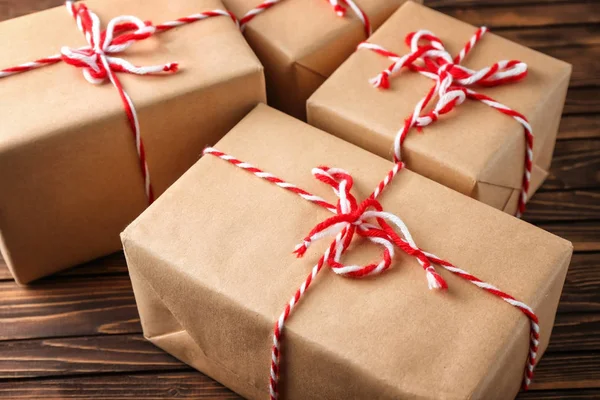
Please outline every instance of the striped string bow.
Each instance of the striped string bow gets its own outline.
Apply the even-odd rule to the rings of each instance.
[[[525,116],[485,95],[474,91],[469,87],[477,85],[487,87],[500,85],[521,80],[527,75],[527,64],[514,60],[504,60],[476,71],[460,65],[469,53],[487,32],[487,28],[481,26],[455,58],[450,55],[439,38],[427,30],[422,30],[408,34],[405,42],[410,48],[410,53],[400,56],[376,44],[364,42],[359,45],[358,49],[369,49],[394,61],[391,65],[370,81],[374,87],[387,90],[390,86],[390,78],[405,68],[415,71],[435,81],[434,85],[425,96],[417,104],[413,112],[406,120],[394,139],[394,161],[400,161],[402,146],[410,130],[414,127],[420,129],[437,121],[441,115],[447,114],[467,99],[477,100],[513,118],[523,127],[526,145],[524,171],[516,216],[521,217],[525,210],[530,183],[533,160],[533,134],[532,129]],[[437,101],[430,111],[424,111],[435,96]]]
[[[436,272],[434,264],[469,282],[515,307],[530,320],[530,344],[524,374],[522,386],[526,390],[531,382],[539,345],[539,326],[538,317],[529,306],[492,285],[457,267],[447,261],[419,248],[403,220],[394,214],[385,211],[378,199],[394,178],[404,167],[403,162],[397,162],[366,200],[359,203],[351,192],[354,180],[349,173],[341,169],[325,167],[314,168],[312,172],[315,178],[331,187],[338,199],[337,204],[333,205],[322,198],[294,185],[239,159],[213,148],[206,148],[203,154],[215,156],[279,187],[289,191],[331,212],[333,216],[316,225],[295,249],[294,253],[299,257],[303,256],[313,242],[333,235],[334,239],[290,300],[274,325],[269,382],[270,400],[276,400],[279,396],[278,388],[281,354],[281,342],[285,324],[301,299],[324,266],[329,266],[334,273],[351,278],[362,278],[381,274],[391,267],[396,248],[413,257],[425,271],[429,289],[445,290],[449,287],[442,276]],[[366,265],[346,265],[341,262],[342,256],[348,249],[354,237],[362,237],[382,247],[383,253],[379,261]]]
[[[147,198],[149,205],[155,200],[137,115],[133,102],[122,85],[116,73],[120,72],[138,75],[143,75],[178,72],[178,63],[170,63],[152,66],[136,66],[125,60],[114,56],[114,54],[123,52],[135,43],[150,38],[155,34],[167,31],[180,26],[217,16],[226,16],[232,18],[237,25],[237,19],[229,11],[215,10],[195,14],[155,26],[149,22],[145,22],[134,16],[120,16],[112,19],[105,30],[101,30],[100,18],[84,4],[75,5],[73,1],[66,1],[65,5],[70,15],[75,19],[78,28],[83,34],[89,45],[75,49],[62,46],[61,53],[16,66],[0,70],[0,79],[61,62],[64,62],[78,68],[82,68],[85,79],[92,84],[101,84],[108,79],[118,92],[124,107],[128,123],[134,138]]]
[[[369,37],[372,32],[371,23],[366,13],[352,0],[326,0],[331,6],[336,14],[340,17],[345,17],[347,11],[347,7],[350,8],[363,25],[366,36]],[[248,11],[240,20],[240,24],[242,31],[246,25],[258,15],[284,0],[265,0],[256,7]]]

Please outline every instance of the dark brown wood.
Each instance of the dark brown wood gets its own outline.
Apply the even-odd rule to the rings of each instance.
[[[447,14],[476,26],[487,26],[491,28],[536,27],[545,27],[549,25],[584,24],[600,23],[600,3],[596,1],[585,2],[581,1],[567,1],[565,2],[552,2],[543,4],[528,4],[517,7],[504,5],[480,7],[452,7],[444,8],[443,12]],[[480,1],[479,4],[486,3]]]
[[[68,279],[44,281],[28,287],[21,287],[10,281],[0,283],[0,341],[17,339],[124,333],[140,331],[139,319],[128,275],[111,277],[100,277],[77,279]]]
[[[589,222],[550,223],[537,223],[539,227],[566,239],[573,242],[575,252],[596,252],[600,251],[600,222],[594,221]]]
[[[45,280],[61,279],[65,277],[76,276],[85,276],[106,275],[123,274],[127,274],[127,266],[122,252],[120,252],[107,256],[79,266],[61,272],[53,276],[46,278]],[[0,255],[0,281],[12,280],[12,276]]]
[[[182,369],[190,369],[186,365],[154,346],[139,334],[135,335],[110,335],[74,338],[62,338],[39,340],[0,342],[0,379],[26,378],[69,375],[139,372],[152,370],[156,371]]]
[[[430,7],[439,9],[445,13],[447,8],[467,7],[475,9],[491,5],[512,6],[516,6],[528,4],[544,5],[552,3],[561,3],[570,0],[482,0],[424,0],[424,4]]]
[[[559,313],[565,313],[596,312],[600,311],[600,277],[600,253],[595,252],[593,253],[578,253],[574,254],[568,272],[559,307]]]
[[[117,400],[128,399],[147,400],[170,399],[192,399],[197,400],[204,399],[237,400],[241,398],[211,379],[195,371],[186,371],[184,372],[169,372],[149,374],[131,374],[112,376],[95,376],[46,380],[35,380],[0,382],[0,398],[25,399],[70,399]]]
[[[563,400],[567,399],[574,400],[596,400],[600,398],[600,390],[596,389],[570,389],[568,390],[543,390],[525,392],[520,394],[518,398],[520,400]]]
[[[549,178],[530,203],[524,219],[573,242],[575,251],[561,299],[549,348],[538,368],[531,391],[519,395],[519,400],[600,399],[600,62],[600,0],[426,0],[426,4],[476,25],[487,25],[497,34],[573,64],[573,73]],[[0,398],[5,399],[162,399],[171,398],[194,399],[240,399],[234,394],[209,378],[193,370],[144,340],[123,254],[113,255],[50,277],[28,287],[19,287],[12,280],[4,263],[0,259]],[[63,0],[0,0],[0,20],[63,4]]]
[[[600,45],[600,28],[599,24],[583,25],[576,25],[552,26],[541,28],[514,28],[494,29],[492,32],[508,39],[516,42],[528,47],[536,49],[544,52],[546,48],[573,47],[579,48],[582,53],[585,53],[587,46]]]
[[[600,138],[600,118],[596,116],[578,115],[572,115],[568,116],[564,116],[562,119],[558,136],[558,140],[573,139]]]
[[[581,189],[596,188],[600,186],[600,174],[597,172],[600,168],[600,140],[569,140],[557,142],[554,153],[550,174],[542,187],[546,190],[551,189]]]
[[[526,220],[533,223],[537,222],[558,221],[577,221],[600,220],[600,190],[591,190],[589,191],[570,191],[544,192],[536,193],[529,202],[524,218]]]
[[[571,114],[596,114],[600,113],[600,88],[596,87],[584,87],[582,88],[570,88],[568,92],[564,110],[564,114],[570,115]]]

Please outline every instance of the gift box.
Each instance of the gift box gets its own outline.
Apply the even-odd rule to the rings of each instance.
[[[569,64],[524,47],[415,3],[406,3],[321,86],[308,101],[308,122],[313,125],[390,160],[398,154],[398,143],[402,141],[399,155],[411,170],[511,214],[522,214],[526,201],[540,186],[548,173],[571,71]],[[419,109],[420,101],[433,89],[435,95],[426,107]],[[405,55],[416,55],[413,59],[401,58]],[[415,112],[420,110],[421,118],[415,119]],[[436,81],[443,83],[437,88],[433,88]]]
[[[204,146],[216,142],[258,103],[265,100],[264,78],[261,65],[245,41],[234,21],[218,0],[184,0],[173,2],[154,0],[93,0],[85,5],[77,3],[0,23],[0,45],[4,50],[0,75],[2,133],[0,139],[0,243],[5,260],[17,281],[23,283],[120,249],[119,232],[198,159]],[[138,15],[142,20],[131,17],[110,21],[119,15]],[[92,51],[86,37],[95,43]],[[136,76],[147,72],[154,76]],[[108,27],[110,34],[100,33]]]
[[[121,234],[146,339],[249,399],[269,398],[269,376],[280,379],[277,392],[282,399],[451,399],[506,399],[516,396],[526,365],[532,366],[546,349],[572,250],[571,243],[447,188],[351,144],[260,104],[179,180]],[[359,238],[322,238],[336,229],[361,231]],[[334,244],[344,243],[341,260]],[[329,186],[341,176],[347,176],[339,186]],[[373,264],[360,268],[354,265],[375,260]],[[333,262],[323,254],[335,255]]]
[[[269,104],[289,114],[301,119],[306,120],[306,101],[309,97],[354,50],[356,46],[387,19],[405,0],[353,0],[349,1],[299,0],[272,1],[254,0],[224,0],[225,6],[240,18],[246,39],[264,65],[267,84],[267,96]]]

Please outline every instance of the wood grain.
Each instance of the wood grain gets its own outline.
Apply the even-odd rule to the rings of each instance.
[[[560,126],[558,137],[559,140],[572,139],[600,138],[600,117],[596,116],[578,115],[572,115],[568,116],[563,116]]]
[[[536,27],[545,27],[550,25],[585,24],[593,24],[600,23],[600,3],[595,1],[586,2],[568,1],[566,2],[551,2],[543,4],[534,4],[515,7],[504,5],[492,5],[480,8],[450,7],[442,9],[444,13],[476,26],[487,26],[491,28]]]
[[[178,360],[156,347],[142,337],[141,333],[134,335],[109,335],[93,337],[66,338],[4,342],[0,342],[0,380],[19,378],[50,377],[90,374],[119,373],[184,369],[188,368]]]
[[[577,190],[575,191],[541,192],[536,193],[531,199],[528,204],[524,217],[526,221],[534,223],[538,222],[561,221],[577,221],[600,220],[600,190],[581,191]]]
[[[575,25],[552,26],[541,28],[513,28],[495,29],[491,32],[523,45],[543,52],[548,48],[571,47],[579,48],[583,54],[587,46],[600,45],[600,26],[597,24],[586,25],[579,24]]]
[[[70,399],[115,400],[129,399],[148,400],[171,399],[206,399],[237,400],[241,398],[211,379],[195,371],[187,371],[183,372],[170,372],[151,374],[132,374],[113,376],[99,376],[32,381],[0,382],[0,397],[15,399],[43,399],[47,400]]]
[[[542,188],[546,190],[550,189],[554,190],[559,189],[584,189],[600,187],[600,140],[568,140],[557,142],[549,175]]]
[[[596,252],[600,251],[600,222],[596,221],[591,221],[587,222],[552,223],[539,223],[536,225],[558,236],[565,238],[573,243],[575,252]]]
[[[600,88],[596,87],[583,87],[581,88],[570,88],[568,92],[564,109],[564,114],[568,115],[575,114],[596,114],[600,113]]]
[[[139,319],[129,277],[123,276],[75,279],[42,282],[28,287],[21,287],[10,281],[0,283],[0,340],[12,340],[16,339],[90,335],[112,333],[140,332]]]
[[[567,275],[563,291],[558,310],[562,313],[596,312],[600,311],[600,253],[595,252],[593,253],[582,253],[574,254]]]

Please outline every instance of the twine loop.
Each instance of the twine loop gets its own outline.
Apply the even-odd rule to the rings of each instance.
[[[313,242],[328,237],[336,237],[324,256],[325,262],[336,274],[354,278],[361,278],[380,274],[390,268],[395,252],[395,247],[416,258],[425,271],[428,283],[429,289],[446,289],[447,285],[445,281],[435,270],[430,260],[417,246],[405,223],[397,216],[385,211],[380,203],[373,194],[360,203],[356,199],[351,192],[353,185],[353,177],[343,169],[324,167],[313,168],[312,173],[316,179],[332,187],[333,191],[339,199],[335,208],[335,215],[316,225],[301,243],[297,245],[294,252],[298,257],[302,257]],[[381,259],[377,262],[366,265],[349,265],[341,263],[341,258],[356,236],[366,238],[371,242],[384,248]],[[394,229],[402,233],[403,239]],[[399,171],[404,165],[398,165]]]
[[[111,54],[122,53],[135,43],[150,38],[158,31],[150,22],[145,22],[134,16],[120,16],[112,19],[108,24],[106,30],[102,31],[99,17],[84,4],[76,5],[68,1],[67,7],[72,16],[76,19],[77,26],[84,35],[89,46],[73,49],[65,45],[61,49],[61,58],[67,64],[83,69],[83,74],[86,80],[93,84],[100,84],[110,79],[110,71],[117,72],[122,72],[139,75],[155,74],[165,72],[176,72],[178,68],[178,63],[170,63],[159,65],[138,67],[122,58],[111,56]]]

